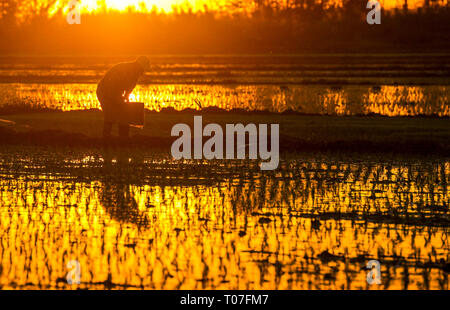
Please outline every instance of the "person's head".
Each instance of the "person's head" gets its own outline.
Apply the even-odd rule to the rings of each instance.
[[[150,70],[150,61],[148,57],[144,56],[141,56],[137,58],[136,63],[140,65],[142,68],[144,73],[145,72]]]

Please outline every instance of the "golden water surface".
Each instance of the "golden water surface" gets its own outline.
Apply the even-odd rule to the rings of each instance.
[[[218,108],[227,110],[238,109],[253,111],[261,110],[275,112],[283,112],[287,110],[310,114],[347,115],[359,115],[376,114],[390,116],[410,116],[423,115],[450,116],[450,86],[393,86],[387,85],[378,87],[362,86],[331,87],[324,85],[301,85],[293,86],[257,85],[201,85],[159,84],[157,85],[138,85],[130,97],[131,101],[144,102],[147,109],[158,111],[164,108],[172,108],[176,110],[182,110],[188,108],[197,110],[210,107]],[[96,96],[96,84],[0,84],[0,108],[9,107],[12,111],[27,108],[45,108],[67,111],[101,108]]]
[[[442,268],[449,259],[449,201],[450,161],[435,159],[395,159],[336,157],[329,155],[303,155],[284,160],[276,172],[261,172],[254,161],[174,162],[162,156],[135,152],[132,156],[125,151],[89,152],[36,149],[11,148],[0,151],[0,289],[32,288],[193,289],[449,289],[449,276]],[[367,285],[365,265],[372,258],[381,262],[381,285]],[[68,285],[66,278],[69,271],[67,263],[77,259],[81,268],[80,285]]]

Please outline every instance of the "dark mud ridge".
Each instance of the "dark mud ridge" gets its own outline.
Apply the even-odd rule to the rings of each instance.
[[[298,110],[288,109],[281,111],[275,111],[264,109],[259,109],[253,110],[241,108],[224,109],[216,106],[200,107],[199,105],[199,109],[189,108],[178,110],[172,107],[166,107],[162,108],[158,111],[155,110],[145,109],[145,112],[151,114],[157,114],[161,113],[172,114],[224,114],[253,115],[274,115],[313,116],[339,116],[336,114],[312,113],[308,112],[308,113]],[[61,109],[29,105],[21,103],[19,104],[0,105],[0,115],[28,114],[35,113],[52,113],[63,112]],[[394,118],[404,118],[404,119],[421,117],[422,118],[427,118],[450,119],[450,117],[445,115],[441,116],[436,110],[436,112],[424,114],[406,115],[399,115]],[[363,117],[383,117],[388,118],[390,117],[379,113],[369,112],[371,113],[354,113],[350,115],[345,115],[344,117],[350,116]],[[88,109],[67,111],[63,113],[71,113],[75,112],[90,113],[90,112],[101,113],[101,110],[96,108],[92,108]]]
[[[135,135],[126,140],[121,139],[114,137],[107,141],[98,137],[92,137],[79,133],[74,133],[57,130],[32,130],[24,132],[19,132],[7,127],[0,127],[0,145],[54,146],[69,147],[83,147],[94,148],[107,146],[118,147],[132,147],[148,149],[161,149],[170,151],[170,147],[177,137],[157,137],[142,135]],[[450,149],[449,145],[431,141],[422,140],[413,142],[409,141],[404,142],[360,140],[344,141],[335,140],[329,141],[294,138],[286,135],[280,135],[280,151],[283,152],[345,152],[368,153],[391,153],[409,155],[414,154],[421,155],[448,156],[450,153]]]

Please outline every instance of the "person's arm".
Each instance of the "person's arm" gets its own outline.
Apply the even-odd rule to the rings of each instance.
[[[126,86],[126,90],[124,92],[124,98],[127,103],[129,100],[129,96],[133,91],[137,84],[137,77],[134,77],[133,80],[129,81],[129,85]]]
[[[123,95],[123,97],[125,102],[129,102],[129,97],[133,90],[132,88],[131,90],[129,89],[125,91]]]
[[[126,64],[120,68],[120,75],[118,75],[120,78],[121,89],[123,90],[122,96],[125,102],[129,102],[129,96],[133,91],[137,84],[137,83],[139,76],[134,63],[130,63],[132,64]]]

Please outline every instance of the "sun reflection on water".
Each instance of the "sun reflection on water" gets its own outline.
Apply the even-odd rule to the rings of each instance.
[[[145,107],[150,110],[159,111],[164,108],[172,108],[176,110],[182,110],[188,108],[197,110],[201,108],[215,107],[227,110],[240,109],[251,111],[261,110],[276,112],[282,112],[288,110],[310,114],[352,115],[375,114],[390,116],[404,116],[427,115],[450,116],[450,107],[449,103],[450,90],[448,86],[351,86],[347,87],[311,86],[229,85],[197,85],[159,84],[157,85],[138,85],[130,97],[131,101],[145,102]],[[0,108],[23,110],[27,107],[56,109],[64,111],[94,109],[100,108],[95,92],[96,84],[11,84],[6,86],[3,83],[0,87],[0,92],[3,96],[0,100]]]

